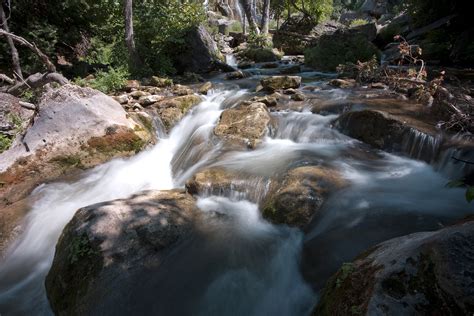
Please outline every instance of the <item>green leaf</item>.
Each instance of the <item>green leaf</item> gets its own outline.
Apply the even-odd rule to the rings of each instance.
[[[446,185],[446,187],[451,188],[456,188],[461,187],[465,185],[464,179],[457,179],[459,180],[455,180],[449,181]]]
[[[473,199],[474,201],[474,187],[471,186],[467,188],[465,196],[467,201],[470,203]]]

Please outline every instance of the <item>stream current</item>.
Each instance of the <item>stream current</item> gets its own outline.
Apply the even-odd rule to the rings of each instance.
[[[232,223],[214,231],[209,237],[184,247],[176,254],[160,280],[162,285],[155,294],[153,313],[144,306],[143,313],[168,315],[308,315],[317,302],[318,292],[327,280],[341,265],[369,247],[390,238],[418,231],[438,229],[472,212],[472,208],[465,202],[463,189],[447,189],[448,177],[426,163],[379,151],[341,134],[330,126],[336,115],[323,116],[306,111],[299,112],[285,111],[271,113],[277,123],[258,148],[251,151],[229,150],[213,137],[213,129],[222,111],[250,97],[250,90],[242,88],[253,84],[245,81],[241,86],[220,84],[204,101],[190,111],[168,135],[159,135],[160,140],[156,145],[129,159],[116,159],[85,172],[75,181],[54,183],[38,186],[30,196],[31,207],[24,221],[24,231],[9,248],[0,266],[0,315],[52,315],[45,293],[44,280],[53,260],[56,243],[64,227],[79,208],[95,203],[126,197],[143,190],[183,188],[185,181],[198,171],[211,166],[218,166],[249,175],[245,190],[224,192],[219,195],[202,195],[196,203],[202,212],[213,211],[229,215]],[[317,165],[338,170],[350,185],[329,197],[316,219],[303,231],[282,225],[273,225],[261,218],[258,204],[266,193],[272,176],[283,173],[292,168],[306,165]],[[334,89],[327,97],[344,98],[342,90]],[[109,314],[121,314],[119,309]]]

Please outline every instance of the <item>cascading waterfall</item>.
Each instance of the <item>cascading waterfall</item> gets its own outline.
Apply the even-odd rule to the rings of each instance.
[[[32,207],[25,220],[24,231],[9,249],[0,265],[0,315],[51,315],[45,294],[44,279],[52,262],[55,245],[64,227],[79,208],[95,203],[126,197],[143,190],[152,189],[160,190],[181,187],[193,174],[207,167],[218,167],[247,174],[239,185],[249,189],[208,192],[198,199],[197,205],[204,212],[213,212],[231,218],[223,224],[208,223],[212,231],[205,239],[196,241],[176,255],[179,261],[168,263],[167,281],[156,295],[157,299],[177,314],[220,315],[307,315],[315,304],[317,295],[302,278],[300,271],[300,259],[303,246],[312,245],[322,254],[311,265],[312,284],[321,285],[342,262],[350,260],[358,253],[383,240],[421,229],[435,229],[468,212],[469,208],[463,197],[463,189],[446,189],[447,178],[425,163],[376,151],[334,130],[331,125],[336,115],[317,115],[310,112],[285,112],[271,113],[277,125],[255,150],[229,150],[213,136],[213,129],[222,111],[248,96],[247,91],[227,88],[215,91],[188,113],[166,138],[160,139],[157,145],[129,159],[117,159],[85,172],[77,182],[44,184],[31,193]],[[266,196],[272,176],[284,174],[288,169],[306,165],[324,166],[338,172],[347,183],[346,187],[329,198],[323,206],[318,222],[310,224],[304,235],[299,229],[272,225],[261,218],[258,203]],[[335,89],[318,92],[328,98],[344,98],[347,93]],[[430,139],[417,139],[432,151],[437,145]],[[203,275],[195,275],[186,267],[191,261]],[[176,298],[169,293],[182,293],[184,297]]]

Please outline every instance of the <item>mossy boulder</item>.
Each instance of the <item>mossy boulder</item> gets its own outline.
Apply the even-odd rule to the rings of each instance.
[[[268,91],[269,92],[273,92],[277,90],[281,90],[293,88],[295,89],[300,87],[301,83],[301,77],[297,76],[274,76],[266,78],[265,78],[261,80],[261,84],[264,90]]]
[[[131,297],[129,292],[153,293],[153,288],[157,286],[157,280],[150,276],[156,275],[169,254],[192,234],[196,220],[202,213],[198,211],[193,197],[180,189],[170,191],[146,191],[126,199],[118,200],[92,205],[78,210],[71,221],[65,227],[57,244],[53,262],[45,282],[48,300],[55,315],[83,315],[120,313],[126,310],[131,313],[140,309],[143,302]],[[146,276],[146,282],[137,282],[137,279]]]
[[[167,131],[171,130],[181,119],[192,107],[198,104],[203,100],[201,96],[193,94],[186,95],[166,98],[165,100],[153,104],[153,109],[150,110],[152,114],[157,115],[161,120]]]
[[[236,145],[240,146],[244,145],[250,148],[254,148],[260,143],[270,127],[272,123],[272,120],[268,110],[264,103],[257,102],[253,103],[242,103],[233,108],[227,109],[222,112],[220,119],[214,130],[214,134],[230,145]]]
[[[383,242],[361,255],[353,263],[347,263],[327,282],[313,315],[451,315],[468,315],[474,313],[474,289],[472,285],[474,281],[474,222],[468,221],[438,231],[416,233]]]
[[[303,227],[308,224],[318,211],[322,205],[326,197],[333,191],[343,187],[346,183],[337,171],[317,166],[303,166],[291,170],[281,179],[273,179],[268,195],[263,203],[262,213],[265,219],[277,224],[285,224],[292,226]]]
[[[272,62],[281,60],[283,54],[276,49],[268,48],[254,48],[250,47],[244,49],[238,53],[239,58],[248,60],[259,63],[262,62]]]

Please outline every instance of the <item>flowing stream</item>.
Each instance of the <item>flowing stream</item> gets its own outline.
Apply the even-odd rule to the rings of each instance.
[[[213,211],[229,215],[233,219],[228,227],[218,227],[209,238],[178,253],[163,280],[163,288],[156,293],[156,299],[164,306],[153,314],[189,315],[308,315],[317,301],[318,291],[330,275],[344,262],[371,246],[386,239],[416,231],[437,229],[472,212],[472,208],[465,202],[463,189],[448,189],[445,185],[449,180],[426,163],[378,151],[339,133],[330,126],[335,115],[322,116],[308,112],[272,112],[277,124],[258,148],[252,151],[229,151],[212,137],[213,129],[222,111],[249,97],[249,90],[226,86],[214,91],[189,113],[168,135],[162,136],[157,145],[129,159],[117,159],[87,171],[77,181],[52,183],[38,187],[31,195],[32,206],[25,220],[25,230],[10,247],[0,266],[0,315],[51,315],[45,293],[44,279],[52,262],[56,243],[64,227],[79,208],[95,203],[129,196],[142,190],[182,188],[186,180],[196,172],[208,166],[218,166],[253,175],[246,181],[247,190],[224,192],[219,195],[204,195],[198,199],[198,207],[204,212]],[[258,203],[266,193],[271,177],[296,166],[317,165],[338,170],[350,185],[329,198],[316,220],[303,232],[295,228],[273,225],[261,218]],[[309,259],[302,255],[303,248],[311,255]],[[336,97],[345,97],[342,92]]]

